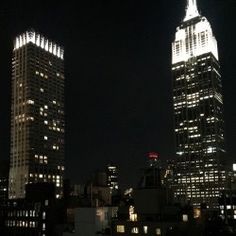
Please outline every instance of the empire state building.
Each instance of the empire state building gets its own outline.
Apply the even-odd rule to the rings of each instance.
[[[196,0],[187,0],[186,14],[181,24],[176,30],[175,39],[172,45],[172,64],[173,86],[174,120],[175,137],[176,159],[176,168],[174,172],[174,182],[173,186],[175,198],[181,201],[190,201],[193,205],[197,207],[204,203],[211,207],[217,206],[220,191],[224,189],[225,177],[225,172],[223,168],[223,163],[225,154],[224,139],[224,130],[223,109],[222,88],[217,42],[212,31],[211,25],[205,17],[200,15],[197,6]]]

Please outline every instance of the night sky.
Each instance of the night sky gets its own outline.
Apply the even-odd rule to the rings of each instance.
[[[171,43],[174,39],[175,29],[184,17],[186,0],[180,0],[104,0],[86,1],[66,1],[62,3],[50,1],[2,1],[0,7],[0,159],[9,159],[10,137],[10,114],[12,41],[16,35],[28,29],[33,28],[65,47],[66,103],[66,159],[67,177],[78,183],[85,181],[95,169],[101,168],[108,162],[115,162],[119,167],[121,185],[126,186],[137,183],[138,170],[146,165],[145,153],[149,151],[159,151],[162,160],[174,158],[173,113],[172,108]],[[207,17],[212,25],[218,44],[222,75],[224,95],[226,132],[228,159],[236,159],[236,68],[236,33],[235,29],[236,11],[236,0],[198,0],[199,9],[203,15]]]

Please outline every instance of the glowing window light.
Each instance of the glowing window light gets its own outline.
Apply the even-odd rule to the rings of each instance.
[[[143,226],[144,235],[145,234],[149,233],[148,232],[148,226]]]
[[[123,225],[117,225],[116,229],[118,230],[115,230],[119,233],[124,233],[125,231],[125,226]]]
[[[236,171],[236,164],[233,164],[233,171]]]
[[[160,228],[156,228],[156,235],[161,235],[161,229]]]
[[[131,229],[131,233],[136,234],[140,233],[139,232],[138,227],[134,227]]]
[[[189,215],[185,214],[182,216],[183,222],[188,222],[188,216]]]
[[[34,104],[34,101],[32,100],[27,100],[26,103],[29,104]]]

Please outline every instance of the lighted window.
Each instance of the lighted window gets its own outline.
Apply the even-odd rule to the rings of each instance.
[[[27,100],[27,102],[25,103],[30,104],[34,104],[34,101],[32,100]]]
[[[182,216],[183,222],[188,222],[188,216],[189,215],[185,214]]]
[[[140,233],[139,232],[138,227],[134,227],[131,229],[131,233],[136,234]]]
[[[156,228],[156,235],[161,235],[161,229],[160,228]]]
[[[130,221],[137,221],[137,215],[138,214],[134,213],[134,208],[135,207],[131,206],[129,208],[129,217]]]
[[[233,171],[236,171],[236,164],[233,164]]]
[[[143,230],[144,234],[147,234],[148,232],[148,226],[143,226]]]
[[[120,233],[125,233],[125,226],[123,225],[117,225],[117,232]]]
[[[137,214],[135,213],[131,214],[130,215],[130,221],[137,221]]]

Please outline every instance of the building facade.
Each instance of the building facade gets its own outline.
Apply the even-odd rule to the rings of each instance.
[[[150,154],[149,157],[149,166],[143,170],[143,174],[139,182],[138,187],[133,190],[133,202],[129,205],[120,204],[116,218],[113,219],[112,224],[112,235],[125,235],[125,236],[137,234],[138,235],[160,235],[164,236],[173,235],[190,235],[189,228],[189,223],[193,221],[193,217],[192,208],[182,208],[179,206],[173,204],[172,198],[168,188],[162,183],[161,176],[161,169],[156,158],[156,154],[152,152],[151,158],[155,158],[150,160]],[[196,226],[191,228],[191,235],[201,235]]]
[[[174,42],[172,44],[172,62],[173,84],[174,117],[174,121],[176,148],[176,161],[174,181],[174,187],[175,198],[179,200],[191,201],[194,206],[200,206],[200,204],[205,203],[210,207],[216,207],[220,191],[224,189],[225,175],[223,164],[225,151],[224,142],[224,129],[223,110],[222,87],[219,61],[218,56],[217,42],[212,31],[211,25],[205,17],[200,15],[198,11],[196,0],[187,0],[186,16],[177,29]]]
[[[106,172],[107,170],[107,184],[110,188],[113,191],[118,190],[119,187],[118,182],[118,170],[116,165],[108,164],[107,167]]]
[[[32,236],[37,236],[62,235],[63,228],[59,225],[63,225],[64,213],[62,201],[61,199],[55,199],[55,188],[54,184],[50,183],[38,183],[36,184],[30,184],[26,185],[26,195],[24,199],[12,199],[7,201],[5,205],[0,208],[0,223],[1,235],[16,236],[25,236],[23,235]]]
[[[31,29],[15,38],[12,62],[12,91],[11,114],[11,151],[9,181],[9,199],[20,198],[24,198],[25,194],[25,184],[30,183],[47,182],[51,182],[55,183],[56,191],[56,197],[58,198],[62,196],[64,166],[64,95],[64,52],[62,48],[42,35],[41,35]]]
[[[111,224],[112,218],[116,217],[117,211],[117,207],[79,207],[81,208],[77,208],[73,209],[74,213],[74,228],[73,232],[65,232],[64,231],[63,236],[78,236],[82,235],[86,236],[107,235],[111,235]]]
[[[4,203],[8,198],[8,187],[9,171],[9,161],[7,160],[1,160],[0,163],[0,205]]]

